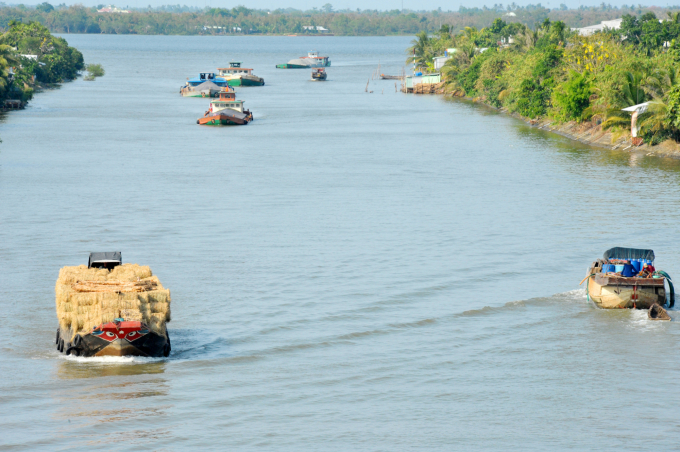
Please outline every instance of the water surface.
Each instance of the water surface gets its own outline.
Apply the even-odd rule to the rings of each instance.
[[[668,450],[677,448],[680,363],[678,322],[652,323],[643,312],[596,310],[578,287],[589,263],[611,246],[653,247],[659,267],[679,277],[680,165],[676,161],[586,147],[468,102],[396,93],[393,81],[369,80],[379,61],[385,74],[400,72],[410,38],[199,37],[66,35],[68,41],[84,53],[87,62],[103,64],[107,75],[94,82],[76,81],[37,95],[26,110],[5,116],[0,124],[0,345],[0,449],[89,450],[93,448],[281,450]],[[172,356],[165,360],[64,358],[55,349],[54,285],[60,266],[86,263],[88,251],[121,250],[125,261],[149,265],[172,292]],[[237,89],[256,119],[246,127],[203,128],[195,124],[207,107],[206,99],[182,99],[177,92],[188,76],[227,65],[234,58],[267,80],[265,87]],[[311,50],[332,56],[328,82],[311,82],[308,70],[275,70],[276,66]]]

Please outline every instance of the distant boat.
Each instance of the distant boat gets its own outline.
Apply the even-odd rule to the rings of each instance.
[[[317,81],[325,81],[327,78],[327,74],[324,68],[316,68],[312,69],[312,75],[311,73],[312,80]]]
[[[227,81],[223,78],[218,77],[215,73],[200,73],[198,77],[188,80],[184,86],[180,90],[180,94],[184,97],[218,97],[219,93],[229,88]]]
[[[404,80],[404,76],[400,76],[390,75],[380,74],[380,78],[384,80]]]
[[[253,116],[251,112],[244,109],[243,105],[244,101],[235,99],[235,92],[220,92],[218,99],[211,101],[209,109],[202,118],[197,119],[197,124],[202,125],[211,125],[215,126],[224,125],[246,125],[253,120]]]
[[[331,63],[328,56],[322,57],[318,56],[318,52],[314,51],[308,53],[308,56],[295,59],[291,60],[286,64],[280,64],[275,67],[277,68],[286,69],[307,68],[330,67]]]
[[[263,78],[256,76],[252,74],[253,69],[241,67],[242,62],[230,62],[228,68],[218,68],[218,76],[226,80],[229,86],[263,86],[265,83]]]

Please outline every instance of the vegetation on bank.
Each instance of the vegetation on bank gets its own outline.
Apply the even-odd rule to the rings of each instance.
[[[97,13],[104,5],[96,7],[72,6],[61,5],[57,6],[44,2],[34,7],[24,5],[0,7],[0,28],[6,28],[11,21],[39,22],[55,33],[157,34],[180,35],[269,34],[316,34],[316,30],[308,30],[303,27],[322,26],[335,35],[353,36],[415,34],[421,30],[432,34],[444,24],[456,31],[468,26],[477,28],[488,27],[495,19],[500,18],[509,23],[523,24],[532,28],[548,19],[552,21],[562,21],[570,27],[579,27],[596,24],[601,21],[620,17],[625,14],[641,15],[650,10],[664,15],[667,8],[624,6],[619,8],[606,5],[568,9],[565,5],[552,9],[537,5],[518,6],[513,3],[505,7],[496,3],[493,7],[469,8],[462,7],[456,12],[438,10],[432,11],[420,11],[334,10],[331,4],[305,11],[291,9],[259,10],[240,6],[233,8],[194,8],[176,5],[142,9],[133,9],[126,13]]]
[[[84,77],[84,81],[94,81],[96,77],[102,77],[105,73],[103,67],[99,64],[89,64],[85,66],[87,73]]]
[[[432,71],[432,57],[444,54],[445,49],[457,49],[441,70],[444,91],[455,95],[473,97],[493,106],[506,109],[529,119],[550,118],[557,122],[591,121],[619,134],[631,132],[631,114],[620,109],[649,101],[649,108],[638,117],[639,134],[647,144],[656,144],[670,138],[680,143],[680,14],[667,14],[661,23],[654,13],[649,12],[640,16],[624,15],[621,29],[604,31],[587,37],[577,35],[563,22],[546,20],[534,29],[515,23],[507,23],[500,19],[495,20],[490,27],[479,29],[469,27],[456,34],[444,25],[434,37],[421,32],[408,52],[423,71]]]
[[[8,24],[8,30],[0,36],[0,102],[9,99],[18,100],[24,102],[30,100],[36,87],[46,84],[53,84],[74,79],[84,67],[83,55],[77,50],[69,46],[63,38],[52,36],[47,28],[37,22],[26,24],[14,21]]]

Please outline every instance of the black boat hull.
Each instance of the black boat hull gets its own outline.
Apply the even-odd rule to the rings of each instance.
[[[91,333],[83,335],[76,335],[72,342],[68,340],[72,335],[70,331],[63,331],[58,328],[56,342],[57,348],[60,352],[69,355],[85,357],[110,356],[131,356],[154,357],[168,357],[171,350],[170,339],[168,333],[164,335],[160,335],[150,331],[137,339],[132,340],[117,338],[110,341]]]

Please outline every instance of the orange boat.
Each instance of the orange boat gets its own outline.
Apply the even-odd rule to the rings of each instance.
[[[236,100],[234,91],[229,92],[220,92],[218,98],[210,102],[210,107],[203,117],[197,120],[197,124],[202,125],[245,125],[254,119],[251,112],[244,109],[243,105],[244,101]]]

